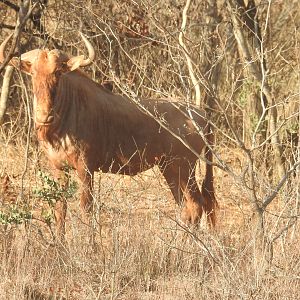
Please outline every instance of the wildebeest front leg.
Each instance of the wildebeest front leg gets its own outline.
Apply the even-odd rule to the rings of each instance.
[[[96,247],[95,238],[95,231],[94,231],[92,214],[93,210],[93,196],[92,191],[93,193],[93,172],[90,172],[87,168],[83,168],[81,169],[77,169],[78,175],[81,182],[81,188],[80,203],[82,215],[84,221],[88,226],[88,232],[89,244],[90,244],[94,247]]]
[[[54,210],[56,225],[56,232],[57,236],[59,239],[63,239],[65,234],[65,221],[67,210],[67,201],[65,197],[63,197],[59,199],[58,198],[55,204]],[[66,189],[68,186],[69,182],[69,178],[68,174],[64,171],[56,169],[55,168],[54,175],[54,176],[61,188]]]
[[[57,201],[56,202],[55,207],[55,211],[56,229],[56,234],[59,239],[63,239],[65,235],[65,221],[67,209],[67,203],[66,199],[61,199]]]
[[[77,170],[79,178],[81,182],[80,198],[80,202],[81,210],[83,214],[83,216],[86,221],[90,221],[90,217],[92,213],[93,209],[93,198],[92,194],[93,190],[93,172],[91,172],[85,168],[83,168]]]
[[[181,205],[183,200],[183,194],[180,185],[179,175],[178,172],[178,168],[171,166],[168,166],[164,167],[160,167],[160,169],[165,178],[170,189],[172,193],[174,198],[178,205]]]

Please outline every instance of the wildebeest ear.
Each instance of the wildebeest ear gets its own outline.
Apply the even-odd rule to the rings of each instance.
[[[10,64],[14,66],[15,68],[19,69],[23,72],[28,74],[31,75],[31,69],[32,65],[31,62],[23,60],[21,60],[18,58],[15,57],[11,59]]]
[[[74,57],[72,57],[67,63],[67,64],[70,69],[70,71],[72,71],[80,67],[80,66],[84,59],[84,56],[82,55]]]

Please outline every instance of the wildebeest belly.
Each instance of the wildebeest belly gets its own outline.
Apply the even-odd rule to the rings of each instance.
[[[125,149],[125,150],[121,148],[116,151],[106,153],[105,158],[102,162],[99,163],[99,169],[104,172],[109,173],[129,175],[133,176],[143,171],[147,170],[155,165],[159,159],[158,156],[162,156],[154,153],[148,153],[150,152],[147,148],[143,150],[135,150],[129,151]]]
[[[149,138],[138,144],[138,139],[136,139],[130,143],[122,143],[105,153],[98,166],[99,169],[104,172],[114,173],[118,173],[132,176],[149,169],[155,165],[159,165],[163,166],[166,160],[178,159],[179,157],[183,158],[189,158],[192,154],[182,143],[175,139],[170,139],[168,135],[159,139]]]

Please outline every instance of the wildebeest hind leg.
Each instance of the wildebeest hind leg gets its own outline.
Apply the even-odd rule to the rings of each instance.
[[[166,167],[160,169],[165,178],[175,199],[178,204],[183,204],[183,208],[181,218],[186,223],[196,224],[200,221],[202,214],[203,197],[199,189],[194,176],[194,168],[192,168],[187,163],[183,165],[171,164]]]
[[[180,177],[182,178],[180,183],[182,188],[185,200],[185,204],[182,213],[182,218],[186,223],[197,224],[199,223],[203,212],[204,203],[204,199],[198,187],[195,177],[194,173],[194,169],[189,172],[189,173],[185,172],[184,176]]]

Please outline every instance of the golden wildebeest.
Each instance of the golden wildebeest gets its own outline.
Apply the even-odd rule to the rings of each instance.
[[[81,182],[81,193],[80,202],[83,212],[90,212],[92,208],[93,173],[99,169],[104,172],[117,173],[133,176],[154,166],[158,165],[170,188],[177,203],[183,203],[182,219],[188,223],[198,223],[204,210],[210,222],[215,224],[215,211],[217,203],[214,195],[212,157],[210,146],[206,147],[205,153],[206,161],[206,174],[203,181],[201,194],[195,179],[195,166],[198,159],[198,155],[205,147],[205,143],[199,132],[199,127],[209,144],[212,145],[212,135],[204,113],[192,106],[166,100],[141,100],[140,104],[150,112],[147,113],[128,98],[115,94],[93,81],[78,68],[90,65],[95,55],[93,47],[87,39],[82,35],[83,40],[88,50],[89,57],[79,56],[71,57],[56,49],[51,51],[36,49],[23,54],[20,59],[15,57],[9,63],[32,77],[34,100],[34,117],[38,139],[50,162],[56,170],[61,172],[67,166],[71,167],[76,170]],[[56,218],[58,231],[64,234],[67,205],[64,200],[56,202]],[[10,36],[0,45],[0,62],[4,61],[4,51]]]

